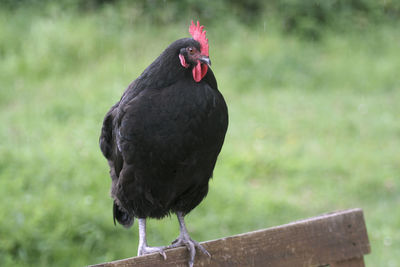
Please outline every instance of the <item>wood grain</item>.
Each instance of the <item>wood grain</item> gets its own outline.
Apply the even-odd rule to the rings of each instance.
[[[299,266],[344,266],[353,267],[364,266],[360,259],[366,254],[371,253],[362,209],[352,209],[327,214],[304,220],[297,221],[289,224],[205,242],[201,243],[213,256],[209,258],[198,251],[195,260],[195,266],[225,266],[229,267],[254,266],[288,267]],[[185,247],[166,250],[167,260],[163,260],[160,254],[153,254],[95,265],[97,267],[121,267],[136,266],[140,267],[155,266],[177,266],[186,267],[189,258]]]
[[[358,257],[360,258],[355,258],[347,260],[337,262],[330,264],[330,267],[363,267],[365,266],[363,257]]]

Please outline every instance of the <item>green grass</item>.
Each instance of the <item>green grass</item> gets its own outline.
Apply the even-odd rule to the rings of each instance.
[[[319,43],[314,43],[279,33],[273,26],[264,28],[263,22],[250,29],[232,19],[224,23],[207,26],[213,69],[229,107],[230,124],[225,144],[211,182],[209,196],[188,216],[187,225],[196,240],[207,240],[280,224],[330,211],[356,207],[364,209],[372,250],[366,261],[368,266],[398,266],[400,259],[400,157],[400,85],[398,74],[400,68],[399,35],[395,25],[384,25],[363,31],[327,32]],[[0,12],[0,189],[0,266],[81,266],[137,255],[137,224],[130,231],[113,225],[107,164],[98,147],[98,136],[104,115],[110,106],[117,101],[128,84],[172,41],[187,36],[187,22],[164,26],[130,23],[129,10],[121,15],[111,7],[81,15],[55,10],[41,15],[22,9],[14,13]],[[161,221],[151,220],[148,228],[150,245],[168,244],[179,233],[176,218],[167,218]]]

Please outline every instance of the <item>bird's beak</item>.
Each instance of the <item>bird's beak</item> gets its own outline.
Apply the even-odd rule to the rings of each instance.
[[[203,63],[209,65],[207,66],[211,66],[211,61],[208,56],[202,56],[204,55],[200,56],[199,61]]]

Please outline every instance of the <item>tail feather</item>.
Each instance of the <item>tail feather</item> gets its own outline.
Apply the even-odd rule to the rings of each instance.
[[[120,207],[118,205],[114,200],[113,207],[113,217],[114,225],[116,225],[116,221],[120,224],[127,228],[131,227],[133,225],[134,221],[134,217],[130,215]]]

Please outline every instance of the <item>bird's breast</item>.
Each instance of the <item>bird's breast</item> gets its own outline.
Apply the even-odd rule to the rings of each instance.
[[[176,160],[180,160],[194,151],[207,147],[211,147],[221,142],[221,134],[226,131],[223,118],[227,114],[223,114],[223,109],[219,107],[225,104],[219,94],[206,83],[181,82],[162,89],[146,89],[125,107],[125,114],[120,127],[121,138],[130,152],[141,156],[150,155],[154,158]],[[121,149],[124,150],[123,144]]]

